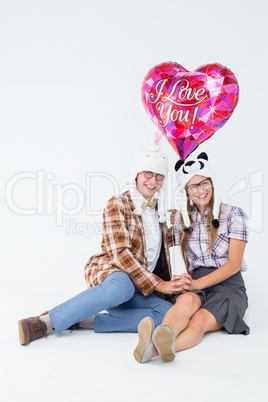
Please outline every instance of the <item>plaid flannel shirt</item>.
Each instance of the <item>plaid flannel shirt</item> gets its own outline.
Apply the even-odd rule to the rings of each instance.
[[[134,283],[141,291],[145,295],[150,294],[161,280],[158,276],[152,273],[147,269],[146,246],[145,235],[141,216],[137,216],[133,212],[135,208],[130,195],[129,191],[117,196],[115,196],[109,200],[103,214],[103,219],[102,252],[91,257],[85,267],[85,277],[88,288],[98,285],[110,274],[114,272],[123,271],[127,273]],[[169,277],[171,277],[171,272],[170,259],[168,247],[172,246],[172,234],[171,229],[168,229],[165,223],[161,224],[162,230],[163,241]]]
[[[206,229],[207,221],[207,215],[210,207],[208,207],[202,221],[198,210],[195,208],[192,215],[193,221],[193,231],[191,235],[188,235],[188,249],[186,253],[190,264],[189,269],[191,272],[195,269],[201,266],[218,268],[228,261],[228,255],[230,238],[242,240],[247,242],[248,240],[247,217],[241,208],[225,204],[221,204],[221,212],[217,237],[214,243],[211,251],[207,253],[206,251],[209,246],[210,242],[209,236]],[[175,243],[179,244],[180,240],[181,226],[181,218],[180,213],[176,213],[174,227]],[[245,261],[243,258],[241,267],[241,271],[247,271],[247,266]]]

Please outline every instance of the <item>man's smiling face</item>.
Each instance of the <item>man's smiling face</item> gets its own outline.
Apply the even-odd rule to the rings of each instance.
[[[163,181],[157,181],[155,177],[156,173],[154,173],[152,178],[148,179],[145,177],[144,172],[140,172],[142,173],[138,173],[136,180],[136,186],[138,190],[144,198],[148,201],[152,198],[157,191],[161,188],[162,182]]]

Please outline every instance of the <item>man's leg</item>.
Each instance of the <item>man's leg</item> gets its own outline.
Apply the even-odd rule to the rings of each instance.
[[[72,325],[100,312],[119,305],[128,301],[134,294],[135,288],[128,275],[122,272],[117,272],[107,276],[103,282],[99,285],[88,289],[49,311],[49,316],[56,331],[61,332]]]
[[[144,296],[136,287],[134,296],[127,302],[117,307],[108,309],[108,314],[97,314],[94,318],[94,332],[137,332],[138,326],[142,319],[148,316],[154,320],[155,326],[160,325],[165,314],[174,305],[152,294],[148,296]]]

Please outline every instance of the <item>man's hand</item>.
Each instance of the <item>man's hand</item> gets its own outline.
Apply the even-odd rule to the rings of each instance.
[[[172,281],[162,281],[156,285],[154,289],[155,290],[164,294],[172,294]]]

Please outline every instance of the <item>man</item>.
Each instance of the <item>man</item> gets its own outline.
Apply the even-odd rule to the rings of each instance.
[[[103,221],[102,252],[90,258],[85,268],[85,276],[88,289],[62,304],[39,316],[25,319],[19,321],[19,334],[21,344],[26,344],[35,339],[45,335],[54,328],[58,333],[66,329],[87,328],[92,329],[96,332],[137,332],[138,324],[143,318],[148,316],[152,318],[156,326],[160,324],[166,312],[173,305],[152,293],[156,292],[163,297],[170,294],[175,290],[171,280],[170,258],[168,248],[172,243],[171,232],[167,229],[164,203],[165,179],[168,169],[168,160],[161,147],[161,133],[155,133],[152,146],[140,152],[135,161],[128,191],[109,200],[103,214]],[[155,196],[158,192],[158,205]]]

